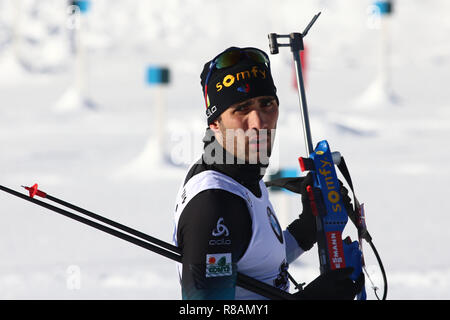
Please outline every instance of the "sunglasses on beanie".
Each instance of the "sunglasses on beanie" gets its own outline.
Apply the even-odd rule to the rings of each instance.
[[[209,66],[209,70],[205,82],[205,98],[206,108],[209,105],[208,100],[207,89],[209,80],[212,74],[215,69],[219,70],[233,66],[237,64],[243,60],[248,59],[260,64],[266,64],[270,71],[270,63],[268,55],[263,51],[259,49],[250,47],[244,48],[230,48],[221,53],[214,58],[211,62]]]

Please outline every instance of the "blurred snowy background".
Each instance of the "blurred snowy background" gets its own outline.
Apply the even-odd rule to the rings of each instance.
[[[91,0],[86,13],[78,12],[64,0],[0,0],[0,184],[19,191],[21,185],[38,184],[43,191],[169,242],[172,236],[174,199],[188,164],[200,156],[206,120],[198,76],[205,62],[229,46],[254,46],[269,51],[267,33],[301,32],[317,11],[322,14],[305,39],[307,94],[314,142],[324,139],[344,155],[351,171],[358,198],[366,205],[367,224],[387,271],[390,299],[450,299],[450,255],[444,244],[450,242],[450,233],[445,229],[449,219],[450,206],[448,202],[450,115],[450,34],[450,1],[396,0],[390,16],[380,18],[370,0],[251,1],[159,0]],[[172,261],[4,193],[0,193],[0,299],[180,299],[180,292],[175,265]],[[278,55],[271,56],[273,75],[278,89],[281,109],[275,150],[270,169],[297,168],[297,157],[305,154],[291,55],[288,49],[282,49]],[[309,282],[319,274],[317,253],[314,248],[290,267],[298,282]],[[297,215],[301,207],[299,199],[285,193],[273,193],[273,203],[284,226]],[[170,69],[170,84],[163,87],[151,86],[145,81],[148,66],[162,66]],[[366,244],[367,264],[375,282],[383,289],[375,260]],[[369,299],[374,297],[368,284]]]

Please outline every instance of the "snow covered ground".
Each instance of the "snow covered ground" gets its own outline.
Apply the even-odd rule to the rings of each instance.
[[[450,205],[447,201],[449,180],[450,94],[447,88],[450,78],[450,23],[444,14],[450,10],[449,1],[396,0],[395,14],[390,22],[392,88],[396,98],[384,95],[377,85],[379,30],[369,12],[372,1],[249,1],[229,2],[193,0],[151,1],[95,0],[83,23],[87,62],[88,98],[97,108],[75,108],[80,101],[76,95],[67,95],[75,89],[74,62],[69,49],[70,18],[62,1],[0,0],[0,184],[15,189],[36,183],[48,193],[169,242],[172,236],[172,213],[176,192],[185,172],[183,165],[195,160],[201,151],[201,139],[206,123],[199,79],[203,64],[218,52],[231,45],[259,47],[268,51],[267,33],[301,31],[317,11],[323,12],[305,40],[308,49],[307,92],[314,142],[327,138],[333,150],[343,153],[350,168],[359,199],[365,203],[368,227],[387,270],[390,299],[450,299],[450,256],[445,244],[450,242],[450,233],[446,230]],[[0,299],[180,299],[180,292],[174,262],[9,195],[0,193]],[[289,49],[271,57],[274,77],[279,91],[281,110],[272,169],[297,166],[297,157],[305,154],[296,93],[292,86],[293,73]],[[290,267],[298,281],[308,282],[318,275],[317,252],[313,249]],[[151,64],[165,65],[171,69],[171,84],[161,92],[145,83],[146,67]],[[285,194],[273,194],[273,201],[284,226],[300,211],[299,199]],[[156,107],[159,93],[165,98],[165,153],[178,167],[164,161],[157,143]],[[381,285],[374,258],[366,244],[367,263],[375,281]],[[63,98],[72,103],[72,110],[58,108]],[[13,30],[19,30],[18,46],[14,45]],[[21,3],[17,20],[15,3]]]

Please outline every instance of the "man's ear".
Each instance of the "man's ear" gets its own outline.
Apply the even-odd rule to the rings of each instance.
[[[219,118],[215,120],[209,125],[209,127],[214,133],[216,133],[220,132],[219,121],[220,123],[220,118]]]
[[[215,138],[218,143],[222,145],[223,139],[222,133],[220,129],[221,122],[221,118],[220,115],[217,119],[212,122],[209,126],[210,130],[214,133]]]

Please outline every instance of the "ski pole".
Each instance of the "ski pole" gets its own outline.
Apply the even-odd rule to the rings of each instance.
[[[38,185],[36,183],[31,187],[21,186],[29,191],[31,198],[38,196],[42,197],[83,214],[121,230],[150,242],[158,245],[164,248],[179,254],[179,248],[139,231],[124,225],[116,222],[104,217],[65,201],[50,195],[49,194],[38,189]]]
[[[26,195],[22,194],[18,192],[8,188],[0,185],[0,190],[4,191],[18,197],[55,212],[72,219],[112,235],[159,254],[176,261],[181,262],[181,254],[174,249],[172,250],[173,252],[170,251],[166,248],[162,248],[136,238],[129,235],[103,225],[60,208]],[[176,246],[172,246],[178,250],[179,250]],[[166,244],[169,246],[171,244]]]
[[[165,242],[135,230],[71,204],[70,205],[79,209],[86,211],[91,217],[100,221],[99,218],[106,224],[120,226],[125,229],[134,230],[136,238],[122,232],[78,215],[40,200],[34,198],[35,194],[48,199],[50,199],[48,194],[37,189],[37,185],[27,189],[31,192],[30,197],[4,186],[0,185],[0,190],[45,208],[82,223],[109,234],[166,257],[177,262],[181,263],[182,259],[181,250],[177,247]],[[236,282],[237,285],[245,289],[256,293],[267,298],[274,300],[293,300],[292,295],[286,292],[238,272]],[[161,247],[152,244],[153,240],[158,240],[156,241]],[[58,198],[59,203],[70,204]],[[56,199],[55,197],[50,196],[50,198]],[[146,241],[142,240],[143,235]]]
[[[181,263],[181,256],[181,252],[179,248],[161,240],[134,229],[94,213],[51,195],[38,189],[38,185],[35,184],[31,187],[21,186],[25,189],[28,190],[31,198],[38,196],[52,201],[102,222],[109,225],[152,243],[156,244],[161,247],[177,254],[180,256],[179,258],[174,256],[167,256],[171,252],[164,252],[160,251],[156,252]],[[259,283],[251,280],[253,279],[242,274],[238,274],[239,283],[245,286],[249,289],[256,287],[260,289],[265,287]],[[271,295],[272,299],[280,298],[275,295]],[[155,252],[155,247],[151,248],[144,247]],[[134,238],[131,242],[138,245],[140,244],[135,242]],[[101,230],[109,233],[111,229],[107,230]],[[94,227],[98,229],[98,225],[91,225]],[[250,287],[247,286],[251,283]],[[123,240],[130,239],[128,238]]]

